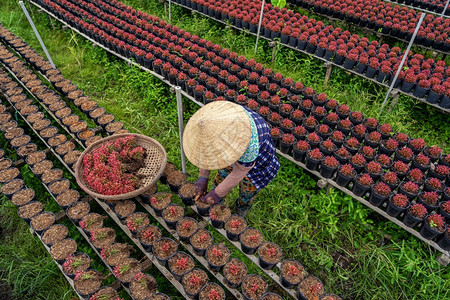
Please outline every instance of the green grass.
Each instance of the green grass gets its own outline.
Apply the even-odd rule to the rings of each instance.
[[[355,200],[334,189],[327,193],[316,186],[316,179],[288,161],[281,159],[281,170],[274,182],[261,192],[248,218],[249,224],[262,230],[266,239],[274,241],[283,248],[285,256],[300,260],[309,272],[324,281],[327,291],[337,293],[347,299],[447,299],[450,285],[448,268],[441,267],[434,259],[438,254],[423,243],[371,211]],[[65,75],[134,132],[140,132],[158,139],[166,149],[170,160],[180,167],[175,98],[160,81],[134,67],[129,66],[68,30],[63,30],[55,21],[56,29],[52,30],[48,17],[35,11],[34,19],[54,61]],[[354,76],[349,76],[342,70],[334,69],[327,87],[323,87],[324,70],[320,63],[305,55],[282,48],[277,53],[274,66],[270,65],[271,48],[262,40],[257,55],[253,54],[254,38],[242,33],[225,29],[214,22],[173,6],[172,17],[176,25],[249,57],[254,57],[284,74],[322,91],[366,115],[376,117],[385,93],[385,89]],[[31,243],[25,225],[18,220],[14,208],[0,210],[2,218],[16,223],[14,239],[1,238],[2,247],[5,242],[8,248],[2,248],[0,269],[5,274],[8,264],[16,264],[7,280],[14,288],[15,295],[25,298],[24,290],[30,291],[33,299],[62,299],[69,289],[44,250]],[[380,121],[392,123],[393,128],[416,137],[423,137],[428,143],[440,145],[449,151],[450,128],[447,116],[427,105],[402,96],[392,113],[381,116]],[[40,50],[38,43],[15,0],[6,0],[0,9],[0,21],[36,49]],[[154,1],[129,0],[127,4],[164,18],[163,6]],[[8,254],[9,248],[24,253],[34,252],[35,260],[26,255],[20,260]],[[27,276],[30,264],[43,275],[36,282]],[[197,108],[192,103],[185,101],[187,108],[185,119]],[[238,193],[234,191],[227,199],[230,205]],[[387,240],[378,231],[392,235],[393,241]],[[195,174],[195,168],[189,163],[188,172]],[[49,262],[49,269],[42,266],[44,261]],[[18,278],[27,278],[23,285]],[[55,279],[62,283],[54,286]],[[45,291],[44,295],[38,293],[39,289]],[[46,298],[47,294],[56,296]]]

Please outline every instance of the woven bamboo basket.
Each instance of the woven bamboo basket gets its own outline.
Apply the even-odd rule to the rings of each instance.
[[[167,156],[165,150],[158,141],[144,135],[127,133],[125,134],[119,134],[110,136],[102,139],[94,143],[87,148],[85,150],[79,158],[75,165],[75,177],[78,184],[85,192],[92,196],[103,200],[112,201],[127,199],[135,197],[140,195],[146,191],[159,179],[165,168],[167,161]],[[141,187],[131,192],[117,195],[105,195],[97,193],[88,186],[83,177],[83,168],[82,161],[84,156],[92,152],[106,142],[114,141],[119,138],[125,137],[131,135],[136,136],[136,141],[138,146],[142,146],[148,152],[144,162],[145,166],[138,170],[137,175],[143,175]]]

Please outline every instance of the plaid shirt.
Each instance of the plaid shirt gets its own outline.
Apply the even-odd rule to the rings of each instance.
[[[248,172],[247,176],[254,185],[259,190],[267,186],[277,174],[280,166],[273,141],[270,135],[270,130],[268,125],[264,119],[260,115],[245,106],[244,108],[249,112],[253,118],[258,130],[259,140],[259,154],[255,161],[247,163],[239,162],[242,165],[248,167],[254,165],[252,169]]]

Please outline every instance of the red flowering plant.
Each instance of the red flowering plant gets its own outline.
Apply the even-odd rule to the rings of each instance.
[[[287,129],[292,129],[294,128],[294,124],[292,120],[285,118],[287,119],[283,119],[283,121],[281,123],[281,127]]]
[[[415,183],[411,181],[410,181],[403,183],[401,186],[403,190],[411,194],[415,194],[414,195],[418,194],[419,190],[419,186]]]
[[[353,131],[357,136],[364,136],[366,132],[366,126],[362,124],[357,124],[359,125],[354,126]]]
[[[74,255],[69,255],[71,256],[67,257],[63,264],[63,268],[65,273],[71,274],[75,273],[75,271],[76,269],[84,264],[84,261],[82,257],[77,258],[76,259]]]
[[[382,165],[383,167],[387,167],[390,166],[391,162],[391,160],[389,156],[383,154],[376,156],[376,161]]]
[[[331,135],[331,140],[339,142],[343,142],[345,138],[345,137],[341,131],[334,131]]]
[[[323,163],[327,166],[331,168],[337,168],[339,164],[338,160],[332,156],[326,156],[323,161]]]
[[[348,119],[344,119],[338,122],[339,126],[343,128],[343,129],[347,129],[347,130],[351,129],[352,124],[350,120]]]
[[[317,149],[314,149],[308,152],[308,156],[312,159],[316,160],[320,160],[323,159],[323,155],[320,151],[320,150],[316,148]]]
[[[368,146],[363,146],[360,151],[360,154],[361,152],[363,156],[370,158],[374,158],[375,156],[375,151],[372,147]]]
[[[294,134],[301,136],[303,136],[307,134],[307,131],[304,126],[297,126],[296,128],[295,126],[293,133],[294,131]]]
[[[338,106],[338,102],[336,100],[332,99],[330,99],[325,105],[326,108],[330,110],[330,109],[334,109]]]
[[[355,150],[359,148],[360,147],[360,143],[359,142],[355,137],[352,137],[350,138],[345,141],[345,145],[349,148],[351,149],[355,149]]]
[[[402,149],[397,150],[397,154],[404,158],[409,160],[412,159],[414,153],[413,152],[410,148],[405,146],[406,147],[400,148]]]
[[[347,105],[343,104],[341,105],[337,108],[337,112],[342,114],[345,115],[349,114],[350,113],[350,109]]]
[[[442,202],[441,207],[441,208],[445,213],[450,214],[450,200],[444,202]]]
[[[310,100],[308,99],[303,100],[300,104],[303,108],[309,109],[312,108],[313,104],[314,103]]]
[[[420,169],[416,168],[414,168],[409,172],[407,178],[415,182],[422,182],[424,177],[423,173]],[[394,165],[395,167],[395,164]]]
[[[364,186],[371,186],[373,184],[373,180],[371,176],[368,174],[364,174],[362,175],[357,177],[356,179],[358,182],[360,184]]]
[[[441,175],[442,176],[448,176],[446,175],[450,174],[450,168],[444,165],[437,165],[435,168],[434,172],[437,174]]]
[[[292,105],[285,103],[286,104],[282,104],[280,108],[280,110],[284,113],[290,114],[291,113],[293,109]]]
[[[387,197],[390,195],[391,191],[390,187],[384,183],[382,182],[378,182],[380,183],[377,183],[373,186],[372,191],[379,195]]]
[[[382,141],[382,145],[387,149],[393,151],[398,148],[398,143],[395,139],[391,138],[385,141]]]
[[[326,140],[321,143],[321,146],[325,149],[330,151],[334,151],[336,148],[335,144],[329,139]]]
[[[399,142],[403,143],[407,143],[408,141],[408,136],[406,134],[402,133],[398,133],[394,135],[394,138]]]
[[[309,142],[316,143],[320,142],[320,137],[314,132],[309,134],[308,133],[307,139]]]
[[[304,152],[308,150],[309,149],[309,145],[307,141],[303,140],[298,141],[295,145],[295,148],[299,150]]]
[[[386,172],[382,177],[382,181],[383,181],[389,184],[393,185],[397,184],[399,180],[396,173],[394,172]]]
[[[427,212],[426,208],[422,204],[416,203],[410,206],[408,210],[409,214],[417,218],[422,219],[426,216]]]
[[[322,106],[317,106],[312,109],[313,114],[320,116],[325,116],[327,112]]]
[[[392,197],[391,202],[396,206],[401,208],[405,208],[408,206],[409,202],[408,198],[405,195],[401,194],[396,194],[396,195]]]
[[[282,135],[282,133],[278,127],[275,127],[271,129],[270,134],[273,137],[281,137]]]
[[[385,123],[387,124],[380,125],[378,128],[378,130],[381,134],[386,135],[390,134],[393,131],[390,125],[390,124]]]
[[[353,177],[356,173],[353,167],[349,164],[344,164],[346,165],[342,165],[339,169],[339,172],[344,175],[349,177]]]
[[[438,199],[439,196],[436,191],[435,193],[434,191],[432,192],[425,192],[419,196],[422,202],[427,204],[431,206],[437,206],[439,202]]]
[[[351,113],[350,116],[353,119],[359,122],[361,122],[362,121],[364,117],[362,113],[358,111],[355,111]]]
[[[337,123],[339,120],[339,115],[338,117],[337,113],[331,112],[333,113],[329,113],[325,118],[327,120],[333,123]]]
[[[410,140],[410,146],[416,150],[421,151],[426,145],[425,141],[423,139],[419,138],[418,139],[414,139]]]
[[[293,111],[291,115],[292,117],[293,118],[299,120],[303,118],[304,116],[304,115],[303,111],[297,109]]]
[[[324,134],[329,134],[331,131],[330,127],[328,125],[322,124],[324,125],[319,125],[318,128],[318,132]]]
[[[306,119],[305,118],[304,124],[309,127],[315,127],[317,125],[318,121],[312,116],[311,116]]]
[[[369,173],[374,174],[380,174],[382,171],[381,165],[378,163],[374,161],[372,161],[367,164],[366,169]]]
[[[295,139],[293,135],[291,134],[284,134],[282,138],[282,142],[286,144],[293,144],[295,141]]]
[[[275,106],[277,106],[281,104],[282,102],[281,103],[281,98],[279,96],[275,95],[276,96],[272,96],[269,101],[269,104]]]
[[[269,116],[271,112],[269,107],[265,106],[261,106],[258,111],[259,114],[264,117],[268,117]]]
[[[351,157],[350,161],[353,165],[360,166],[364,166],[366,163],[366,159],[360,154],[356,154],[352,157]]]
[[[425,220],[429,226],[439,232],[443,232],[445,229],[446,224],[445,220],[441,215],[434,212],[433,212]]]
[[[258,109],[259,105],[254,99],[249,99],[247,103],[247,107],[253,110],[254,110]]]
[[[414,161],[422,166],[428,166],[430,164],[430,160],[428,156],[424,155],[423,153],[419,153],[419,154],[415,156]]]
[[[442,149],[440,147],[436,146],[432,146],[427,148],[426,147],[425,151],[427,154],[428,155],[435,159],[439,158],[442,152]]]
[[[372,132],[366,135],[366,137],[370,142],[377,143],[381,141],[381,134],[379,132],[375,131]]]
[[[336,151],[335,154],[340,157],[343,158],[349,158],[351,154],[348,151],[345,147],[342,147]]]
[[[441,181],[439,179],[435,178],[428,178],[427,180],[426,178],[425,184],[434,190],[442,191],[443,189],[443,185]]]
[[[138,188],[140,184],[139,179],[134,173],[144,165],[144,160],[146,156],[146,150],[141,146],[137,146],[135,136],[132,135],[117,139],[114,141],[105,143],[90,153],[86,154],[82,160],[83,167],[82,176],[88,186],[94,191],[103,195],[116,195],[131,192]]]

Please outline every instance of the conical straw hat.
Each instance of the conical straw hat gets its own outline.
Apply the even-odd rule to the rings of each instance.
[[[183,136],[183,146],[185,154],[191,163],[200,168],[208,170],[212,170],[224,168],[234,163],[243,155],[249,144],[251,135],[251,126],[249,117],[244,108],[237,104],[226,101],[216,101],[208,104],[201,108],[191,117],[186,126]]]

